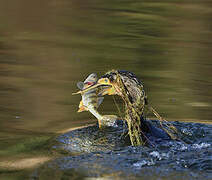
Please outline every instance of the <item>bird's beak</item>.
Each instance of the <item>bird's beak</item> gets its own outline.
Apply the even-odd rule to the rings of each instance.
[[[81,90],[75,93],[71,93],[73,94],[71,95],[82,94],[88,91],[98,87],[102,85],[96,84],[94,85],[89,87],[83,90]]]
[[[115,90],[113,86],[113,85],[108,78],[100,78],[95,85],[89,87],[83,90],[76,92],[78,93],[73,93],[73,95],[76,94],[80,94],[84,93],[93,89],[101,86],[106,87],[102,89],[100,94],[103,95],[107,95],[105,94],[111,95],[115,94]]]
[[[97,84],[99,84],[101,86],[106,87],[102,89],[99,94],[104,95],[109,94],[107,95],[112,95],[116,94],[116,91],[115,91],[113,83],[112,84],[108,78],[102,78],[98,80]]]

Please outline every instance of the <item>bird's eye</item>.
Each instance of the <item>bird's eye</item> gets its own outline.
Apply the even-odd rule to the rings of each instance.
[[[105,79],[106,84],[108,81],[108,79]]]

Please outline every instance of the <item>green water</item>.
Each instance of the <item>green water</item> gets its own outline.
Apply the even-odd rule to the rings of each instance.
[[[76,83],[82,80],[90,73],[96,72],[99,76],[112,69],[122,69],[134,72],[143,82],[150,102],[165,119],[172,120],[211,123],[212,89],[211,83],[212,53],[212,5],[210,1],[202,1],[198,0],[192,1],[129,1],[93,0],[89,1],[71,0],[53,0],[45,1],[10,0],[0,2],[0,27],[1,31],[0,42],[0,155],[0,179],[6,179],[27,178],[33,169],[42,163],[57,156],[49,151],[50,141],[56,136],[67,129],[97,122],[89,113],[76,113],[80,97],[70,95],[77,90]],[[111,97],[106,97],[100,110],[104,114],[115,114],[117,110]],[[24,161],[31,158],[38,159],[30,166]]]

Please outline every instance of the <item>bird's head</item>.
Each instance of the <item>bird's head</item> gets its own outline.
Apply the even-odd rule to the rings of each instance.
[[[97,88],[99,89],[99,93],[97,94],[102,95],[106,95],[106,94],[110,95],[114,95],[118,93],[116,91],[115,84],[116,74],[112,72],[109,72],[107,73],[100,78],[95,85],[91,85],[90,87],[86,88],[79,92],[80,93],[84,93],[86,92],[94,89]],[[77,94],[76,92],[75,94]]]
[[[104,77],[100,78],[97,82],[97,84],[100,88],[101,89],[99,93],[101,95],[107,95],[105,94],[111,95],[115,95],[116,93],[114,86],[114,82],[112,81],[107,77]]]

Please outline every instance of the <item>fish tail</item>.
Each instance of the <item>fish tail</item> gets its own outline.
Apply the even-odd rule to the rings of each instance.
[[[86,111],[88,110],[83,106],[79,108],[77,112],[81,112]]]
[[[77,112],[87,111],[87,108],[84,106],[82,101],[80,101],[79,108]]]
[[[101,122],[104,116],[101,115],[96,109],[97,108],[88,108],[89,111],[97,118],[98,122],[99,128],[101,128]]]
[[[94,108],[88,108],[89,111],[98,119],[102,119],[104,117]]]

